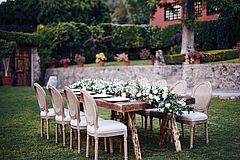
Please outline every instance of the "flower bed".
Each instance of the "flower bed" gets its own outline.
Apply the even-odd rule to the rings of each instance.
[[[193,107],[186,105],[186,104],[180,95],[170,91],[167,87],[161,88],[157,86],[153,85],[141,85],[138,81],[134,80],[129,81],[117,80],[111,80],[113,81],[108,80],[88,79],[83,79],[71,85],[70,84],[70,88],[77,88],[84,89],[98,93],[103,93],[111,94],[117,96],[127,97],[131,99],[136,100],[144,101],[152,105],[153,107],[166,109],[171,116],[175,116],[177,114],[182,114],[183,111],[191,111]]]

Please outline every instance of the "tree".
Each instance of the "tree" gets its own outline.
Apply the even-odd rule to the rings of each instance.
[[[0,20],[1,18],[0,25],[3,26],[7,26],[12,25],[9,27],[14,26],[27,26],[24,28],[34,28],[36,27],[38,23],[37,21],[37,17],[40,11],[39,2],[39,0],[17,0],[11,1],[13,0],[7,0],[6,2],[2,2],[0,5]]]
[[[38,22],[44,24],[48,24],[62,22],[71,22],[69,21],[80,22],[85,23],[91,25],[95,25],[101,23],[106,23],[111,21],[109,8],[105,1],[99,0],[90,0],[92,1],[86,0],[57,0],[59,1],[53,0],[40,0],[41,11],[38,17]]]
[[[112,14],[112,18],[113,22],[116,22],[121,24],[125,23],[139,24],[148,24],[149,22],[150,14],[150,10],[148,6],[147,5],[147,1],[145,0],[120,0],[118,7],[116,7],[114,13]]]
[[[182,39],[181,52],[182,54],[186,54],[186,63],[188,63],[188,54],[190,50],[194,50],[194,29],[193,29],[195,17],[194,12],[194,2],[197,1],[201,1],[207,4],[208,5],[213,7],[218,10],[218,12],[220,15],[220,17],[235,17],[235,20],[239,20],[240,14],[240,4],[239,0],[174,0],[176,4],[177,3],[181,5],[183,9],[182,22]],[[153,14],[156,10],[156,6],[162,7],[167,5],[167,1],[165,0],[148,0],[148,4]]]

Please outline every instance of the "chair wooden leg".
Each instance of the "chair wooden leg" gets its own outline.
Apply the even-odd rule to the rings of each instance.
[[[153,128],[153,118],[154,117],[150,116],[150,128],[151,132]]]
[[[143,129],[143,116],[141,116],[141,125]]]
[[[72,149],[72,145],[73,135],[72,128],[70,126],[70,149]]]
[[[80,155],[80,129],[77,130],[78,136],[78,152]]]
[[[127,131],[124,135],[124,159],[127,160],[128,159],[127,146]]]
[[[208,133],[208,122],[206,122],[205,125],[205,130],[206,144],[210,143],[209,142]]]
[[[104,139],[104,151],[107,152],[107,140],[105,136]]]
[[[55,133],[55,143],[58,144],[58,124],[56,122]]]
[[[113,154],[113,147],[112,138],[110,136],[109,140],[110,146],[110,153]]]
[[[46,124],[47,134],[47,138],[49,141],[49,128],[48,119],[46,119]]]
[[[145,130],[147,130],[147,128],[148,116],[145,116]]]
[[[190,149],[193,148],[193,136],[194,132],[193,134],[194,130],[194,125],[190,125]]]
[[[89,135],[87,133],[87,137],[86,148],[86,158],[88,158],[89,154]]]
[[[62,130],[63,134],[62,132],[63,136],[63,146],[65,146],[65,137],[66,139],[65,134],[65,126],[66,125],[62,124]]]
[[[184,127],[182,122],[181,125],[182,135],[183,139],[185,136],[184,131]]]
[[[98,160],[98,137],[95,137],[95,160]]]
[[[43,119],[41,118],[40,126],[41,132],[40,130],[41,134],[41,137],[43,137]]]

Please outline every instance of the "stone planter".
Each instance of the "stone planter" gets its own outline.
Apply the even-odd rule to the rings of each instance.
[[[63,66],[64,68],[68,68],[68,64],[64,64]]]
[[[194,59],[194,64],[200,64],[201,63],[201,59]]]
[[[84,63],[80,63],[79,66],[79,67],[83,68],[81,67],[84,67]]]

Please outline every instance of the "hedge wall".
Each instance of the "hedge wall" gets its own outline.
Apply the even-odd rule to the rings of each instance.
[[[16,44],[25,45],[29,45],[36,46],[38,45],[38,41],[39,39],[37,35],[33,33],[29,33],[17,32],[12,32],[0,30],[0,39],[4,39],[8,41],[14,41],[18,43]]]
[[[202,60],[204,62],[208,62],[221,61],[233,59],[238,58],[240,58],[240,50],[234,49],[229,49],[227,50],[215,50],[204,52],[204,56]]]

